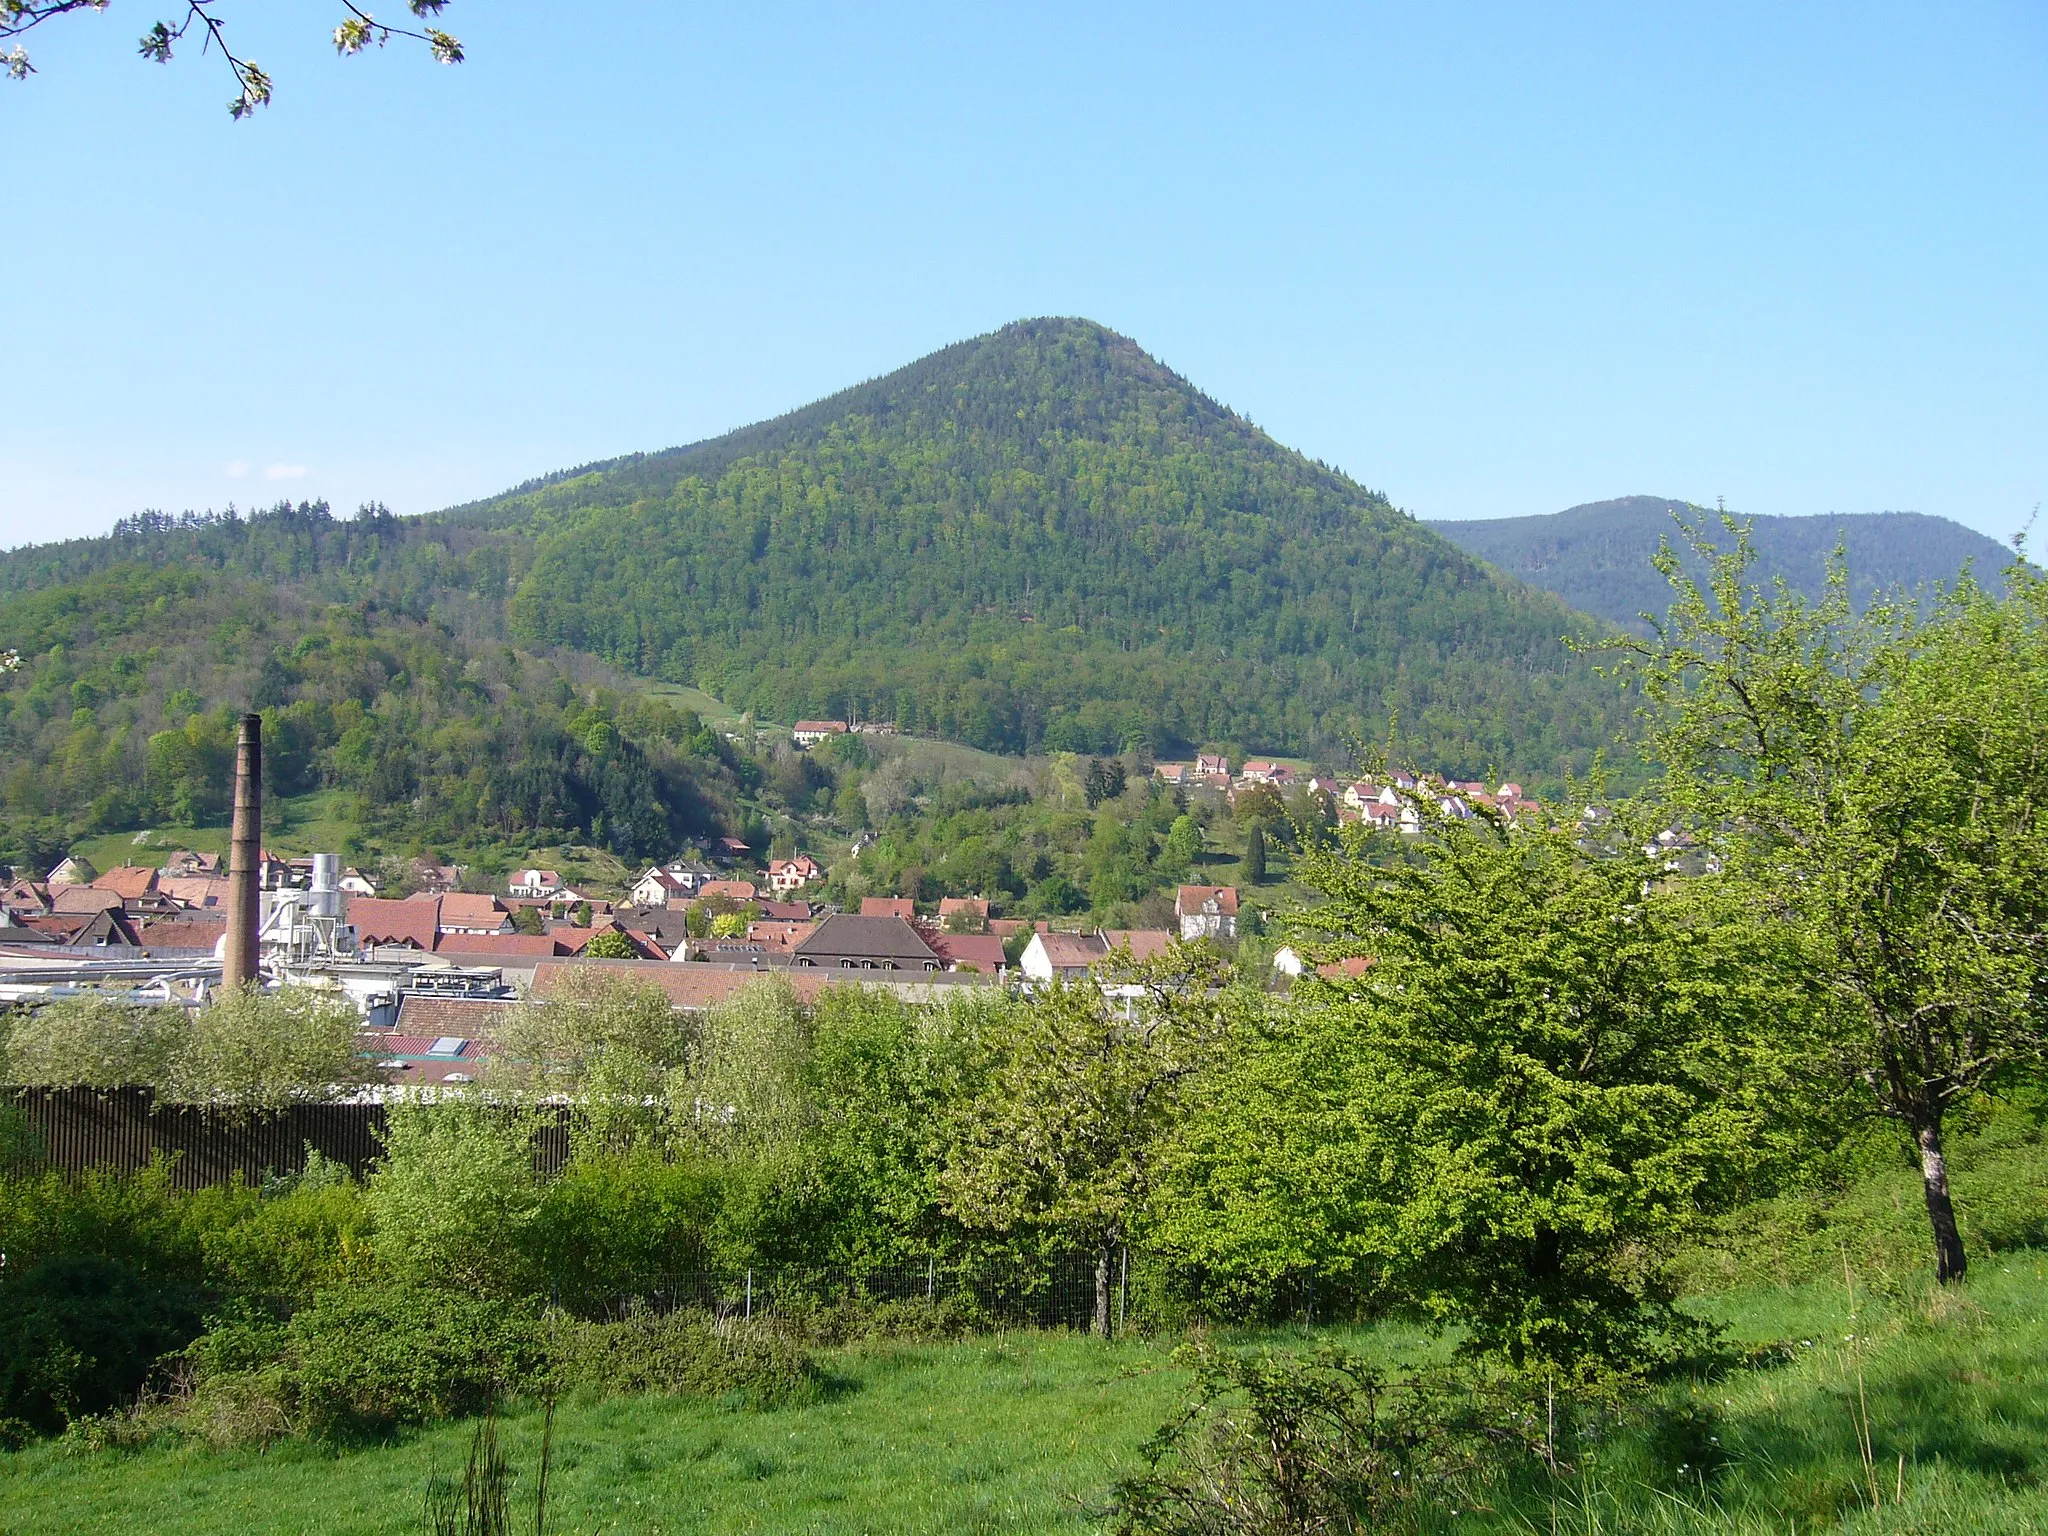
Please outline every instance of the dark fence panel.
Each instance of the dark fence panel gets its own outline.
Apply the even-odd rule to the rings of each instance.
[[[47,1149],[47,1166],[69,1175],[97,1169],[134,1173],[160,1156],[172,1159],[171,1182],[189,1191],[242,1179],[251,1182],[303,1172],[309,1148],[363,1176],[380,1151],[386,1109],[380,1104],[304,1104],[273,1112],[248,1112],[210,1106],[158,1102],[150,1088],[21,1088],[0,1090],[0,1097],[19,1110]],[[568,1159],[567,1117],[558,1114],[543,1122],[535,1136],[535,1165],[544,1173],[556,1172]]]

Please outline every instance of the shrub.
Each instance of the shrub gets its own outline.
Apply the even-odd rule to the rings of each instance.
[[[648,1286],[652,1277],[677,1270],[731,1267],[729,1257],[716,1252],[728,1182],[723,1170],[705,1160],[668,1161],[651,1152],[615,1157],[577,1157],[547,1189],[526,1235],[533,1265],[550,1280],[560,1304],[577,1311],[601,1309]]]
[[[527,1259],[527,1230],[541,1204],[541,1191],[533,1169],[528,1118],[498,1108],[472,1095],[428,1104],[392,1104],[385,1134],[385,1156],[367,1184],[368,1207],[375,1224],[377,1253],[398,1276],[413,1283],[501,1295],[525,1295],[537,1285]]]
[[[551,1347],[557,1381],[567,1388],[609,1394],[664,1392],[719,1398],[757,1408],[785,1404],[815,1389],[816,1370],[797,1338],[772,1320],[711,1319],[691,1313],[656,1314],[641,1312],[615,1322],[565,1322],[558,1324]]]
[[[136,1007],[103,995],[88,995],[51,1002],[0,1027],[0,1080],[23,1085],[114,1087],[130,1084],[158,1084],[166,1080],[172,1061],[188,1040],[192,1028],[182,1008]]]
[[[348,1179],[344,1168],[340,1178],[303,1179],[251,1205],[241,1220],[205,1231],[203,1240],[208,1277],[227,1294],[296,1304],[352,1278],[367,1279],[375,1263],[369,1204],[362,1188]]]
[[[358,1048],[359,1014],[343,995],[306,988],[289,987],[271,993],[250,989],[229,994],[193,1014],[189,1034],[178,1049],[159,1090],[167,1097],[253,1109],[280,1109],[296,1102],[331,1098],[336,1090],[369,1080],[373,1070]]]
[[[47,1158],[48,1150],[45,1141],[21,1110],[13,1104],[0,1102],[0,1177],[19,1176],[39,1171]]]
[[[62,1429],[73,1419],[122,1407],[134,1398],[162,1357],[185,1346],[199,1333],[200,1319],[194,1295],[187,1289],[154,1285],[127,1265],[94,1255],[59,1255],[44,1260],[0,1288],[0,1420],[11,1420],[45,1433]]]
[[[381,1434],[396,1425],[482,1413],[498,1395],[542,1384],[546,1356],[541,1325],[534,1309],[465,1292],[412,1287],[381,1291],[343,1290],[326,1293],[293,1316],[285,1331],[286,1358],[304,1428],[332,1439]]]
[[[98,1169],[72,1179],[51,1171],[35,1177],[0,1180],[0,1252],[7,1254],[9,1272],[20,1273],[51,1257],[90,1255],[114,1260],[150,1281],[196,1285],[205,1279],[205,1245],[208,1234],[224,1230],[258,1202],[253,1190],[231,1186],[182,1195],[171,1186],[168,1161],[129,1175]]]
[[[1144,1447],[1145,1470],[1116,1484],[1109,1527],[1120,1536],[1281,1536],[1297,1532],[1347,1533],[1414,1528],[1426,1501],[1469,1479],[1482,1466],[1476,1451],[1484,1438],[1470,1420],[1482,1397],[1423,1380],[1391,1384],[1355,1357],[1332,1345],[1305,1356],[1279,1352],[1243,1357],[1198,1344],[1176,1352],[1176,1362],[1193,1369],[1194,1381],[1186,1403]]]

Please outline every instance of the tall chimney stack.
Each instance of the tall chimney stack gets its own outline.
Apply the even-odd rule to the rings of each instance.
[[[251,713],[241,717],[238,734],[229,869],[229,902],[223,973],[223,992],[233,992],[255,981],[258,973],[258,936],[261,829],[261,716]]]

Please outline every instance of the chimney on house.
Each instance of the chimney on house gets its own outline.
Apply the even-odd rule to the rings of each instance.
[[[228,921],[224,947],[223,992],[236,991],[257,980],[259,951],[258,941],[261,828],[261,763],[260,716],[253,713],[242,716],[238,733],[230,852]]]

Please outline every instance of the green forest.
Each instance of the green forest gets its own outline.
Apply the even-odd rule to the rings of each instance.
[[[265,716],[265,789],[277,798],[338,791],[360,836],[399,848],[473,847],[496,840],[539,844],[576,838],[633,858],[659,856],[736,821],[737,759],[696,717],[652,699],[597,706],[561,666],[495,640],[509,555],[502,545],[428,539],[374,507],[352,521],[335,520],[323,504],[284,505],[243,519],[130,518],[107,538],[15,552],[0,562],[0,629],[19,660],[0,691],[0,747],[8,766],[1,791],[6,849],[17,862],[44,869],[77,837],[162,824],[203,827],[225,821],[236,713],[253,708]]]
[[[1562,644],[1577,620],[1547,598],[1493,575],[1370,491],[1280,445],[1111,332],[1082,321],[1013,324],[779,420],[694,448],[606,465],[451,514],[456,523],[533,531],[534,560],[510,603],[515,638],[590,650],[628,669],[694,684],[770,719],[857,714],[1001,752],[1171,750],[1232,739],[1276,751],[1314,751],[1362,734],[1477,773],[1511,760],[1552,775],[1606,741],[1619,717],[1610,695]]]

